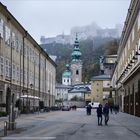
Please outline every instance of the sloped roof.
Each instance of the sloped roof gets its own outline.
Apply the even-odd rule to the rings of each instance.
[[[73,87],[70,85],[66,85],[60,84],[56,84],[55,88],[57,89],[61,89],[59,88],[64,89],[71,89]]]
[[[63,78],[64,77],[70,78],[71,76],[71,72],[66,70],[63,74]]]
[[[92,81],[101,80],[101,81],[104,80],[111,80],[111,76],[109,75],[101,75],[97,76],[93,76],[91,79]]]
[[[87,86],[81,86],[77,87],[73,87],[69,92],[70,93],[86,93],[91,91],[89,87]]]

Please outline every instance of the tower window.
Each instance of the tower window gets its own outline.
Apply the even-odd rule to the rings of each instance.
[[[76,71],[76,75],[79,75],[79,71],[77,69]]]

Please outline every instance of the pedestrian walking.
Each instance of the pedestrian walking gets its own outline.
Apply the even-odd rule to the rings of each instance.
[[[98,122],[98,126],[101,125],[102,125],[102,116],[103,112],[102,109],[102,105],[100,103],[96,111],[97,113]]]
[[[115,104],[114,107],[114,111],[116,115],[119,111],[119,105]]]
[[[92,108],[90,104],[89,104],[86,109],[87,109],[87,115],[91,115],[91,110]]]
[[[110,111],[112,115],[113,112],[113,105],[110,105]]]
[[[109,115],[109,108],[108,103],[106,103],[103,109],[103,112],[105,121],[105,125],[108,125]]]

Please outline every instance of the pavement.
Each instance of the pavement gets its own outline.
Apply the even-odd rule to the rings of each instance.
[[[117,124],[122,124],[120,125],[126,128],[131,132],[135,134],[140,138],[140,117],[136,117],[136,116],[125,113],[119,112],[121,113],[116,114],[118,115],[113,115],[112,118],[117,122],[119,123]]]
[[[117,114],[110,114],[110,119],[108,123],[108,127],[103,124],[103,126],[98,126],[97,123],[96,111],[94,110],[92,111],[92,115],[87,117],[85,109],[79,109],[76,111],[71,111],[65,112],[59,111],[46,113],[34,114],[22,115],[16,120],[18,125],[17,126],[17,130],[12,132],[8,134],[8,137],[1,137],[0,140],[12,140],[10,139],[17,140],[21,139],[28,140],[26,139],[35,140],[53,139],[60,140],[140,140],[140,118],[135,116],[120,112]],[[0,118],[0,122],[5,119]]]

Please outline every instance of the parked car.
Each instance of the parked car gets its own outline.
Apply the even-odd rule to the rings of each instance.
[[[91,102],[90,101],[89,106],[90,104],[93,109],[97,109],[100,103],[98,102]]]
[[[70,109],[70,107],[68,106],[62,106],[62,111],[69,111]]]

